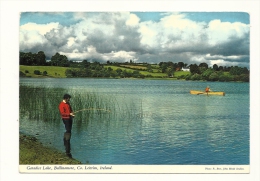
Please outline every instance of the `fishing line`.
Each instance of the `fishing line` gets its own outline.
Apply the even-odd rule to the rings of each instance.
[[[90,110],[94,110],[101,111],[110,112],[110,110],[97,108],[87,108],[79,110],[78,110],[72,113],[75,113],[73,114],[83,111]]]

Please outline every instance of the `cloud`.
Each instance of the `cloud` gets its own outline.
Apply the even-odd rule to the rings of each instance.
[[[219,56],[218,63],[227,64],[233,62],[236,64],[244,62],[249,67],[249,25],[237,22],[223,22],[217,19],[213,19],[207,23],[202,21],[193,21],[187,18],[186,14],[180,13],[167,13],[161,14],[161,19],[157,21],[140,21],[140,17],[133,13],[125,12],[107,12],[108,13],[72,13],[73,18],[75,23],[68,25],[62,25],[54,22],[45,24],[28,23],[20,26],[20,51],[28,50],[40,51],[42,47],[47,57],[51,57],[56,52],[64,53],[70,60],[84,60],[82,59],[105,61],[119,61],[124,62],[131,59],[140,62],[145,62],[158,63],[162,61],[170,61],[177,62],[182,61],[188,64],[205,62],[211,64],[217,61],[213,56]],[[235,59],[229,58],[233,56],[240,57]]]
[[[31,23],[27,23],[27,24],[20,26],[20,31],[34,32],[38,32],[41,35],[43,35],[50,31],[50,30],[58,28],[59,24],[60,23],[55,23],[41,24]]]
[[[140,18],[139,18],[134,14],[130,14],[130,15],[127,21],[126,20],[126,25],[129,26],[137,26],[139,24]]]

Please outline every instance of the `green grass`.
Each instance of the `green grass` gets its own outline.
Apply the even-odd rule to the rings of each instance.
[[[106,65],[103,67],[107,68],[110,67],[111,69],[115,71],[115,70],[120,69],[123,71],[124,71],[124,70],[133,72],[133,70],[132,69],[119,66],[110,65]]]
[[[151,72],[145,71],[140,71],[141,74],[146,75],[152,75],[154,77],[163,77],[168,76],[164,73]]]
[[[34,137],[22,134],[20,134],[19,137],[19,164],[23,165],[26,164],[81,164],[81,162],[69,157],[64,153],[62,153],[52,148],[51,148],[44,146]]]
[[[178,77],[183,75],[187,76],[185,75],[190,75],[190,72],[184,71],[175,71],[174,74],[175,77]]]
[[[155,72],[158,70],[157,69],[153,69],[154,71],[154,72],[150,72],[142,70],[138,70],[140,73],[146,76],[147,75],[152,75],[154,77],[164,77],[167,75],[164,73],[159,73]],[[136,70],[134,70],[126,67],[120,66],[116,66],[106,65],[105,67],[109,68],[107,67],[109,67],[114,70],[121,69],[122,71],[127,70],[125,71],[132,72]],[[133,68],[136,66],[131,66],[131,68]]]
[[[124,67],[129,68],[141,70],[145,70],[148,68],[146,66],[138,65],[122,65],[119,67]]]
[[[49,77],[64,78],[66,77],[65,72],[68,68],[66,67],[49,66],[28,66],[20,65],[20,71],[21,71],[27,75],[25,76],[32,77]],[[47,71],[47,76],[39,75],[35,75],[34,72],[35,70],[39,70],[42,74],[45,71]],[[25,73],[27,69],[28,72],[29,70],[29,73]]]
[[[34,78],[41,77],[45,77],[62,78],[66,78],[65,71],[70,68],[65,67],[49,66],[28,66],[20,65],[20,71],[26,74],[27,77],[36,77]],[[144,69],[146,69],[146,67],[139,65],[134,66],[130,65],[117,66],[111,65],[106,65],[103,67],[108,68],[109,66],[112,70],[117,71],[115,70],[120,69],[123,71],[125,70],[129,72],[133,72],[134,70],[130,68],[135,68],[140,69],[139,71],[141,74],[146,75],[144,76],[150,75],[156,78],[165,78],[168,76],[164,73],[163,73],[158,72],[159,65],[152,65],[153,71],[154,72],[150,72],[143,70],[141,70],[141,68]],[[179,71],[175,71],[174,73],[174,77],[179,77],[183,75],[185,76],[190,74],[190,72]],[[45,71],[47,71],[47,76],[39,75],[35,75],[34,72],[35,70],[39,70],[42,74]],[[27,71],[30,73],[25,73]]]

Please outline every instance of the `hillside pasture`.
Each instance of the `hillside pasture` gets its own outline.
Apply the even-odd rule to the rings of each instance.
[[[175,71],[174,73],[174,77],[184,76],[183,75],[185,76],[188,75],[190,75],[190,72],[184,71]]]
[[[49,66],[30,66],[20,65],[20,71],[24,73],[25,73],[26,77],[53,77],[60,78],[64,78],[66,77],[65,72],[68,68],[66,67]],[[41,75],[37,75],[33,73],[35,72],[33,71],[38,70],[41,72]],[[48,75],[44,76],[42,74],[45,70],[47,73],[47,74]]]
[[[147,67],[146,66],[138,65],[121,65],[119,66],[132,69],[141,70],[147,70]]]

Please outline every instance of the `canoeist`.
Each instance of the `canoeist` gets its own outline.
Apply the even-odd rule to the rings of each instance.
[[[207,94],[208,97],[208,92],[210,92],[211,91],[209,86],[208,85],[205,89],[205,91]]]

